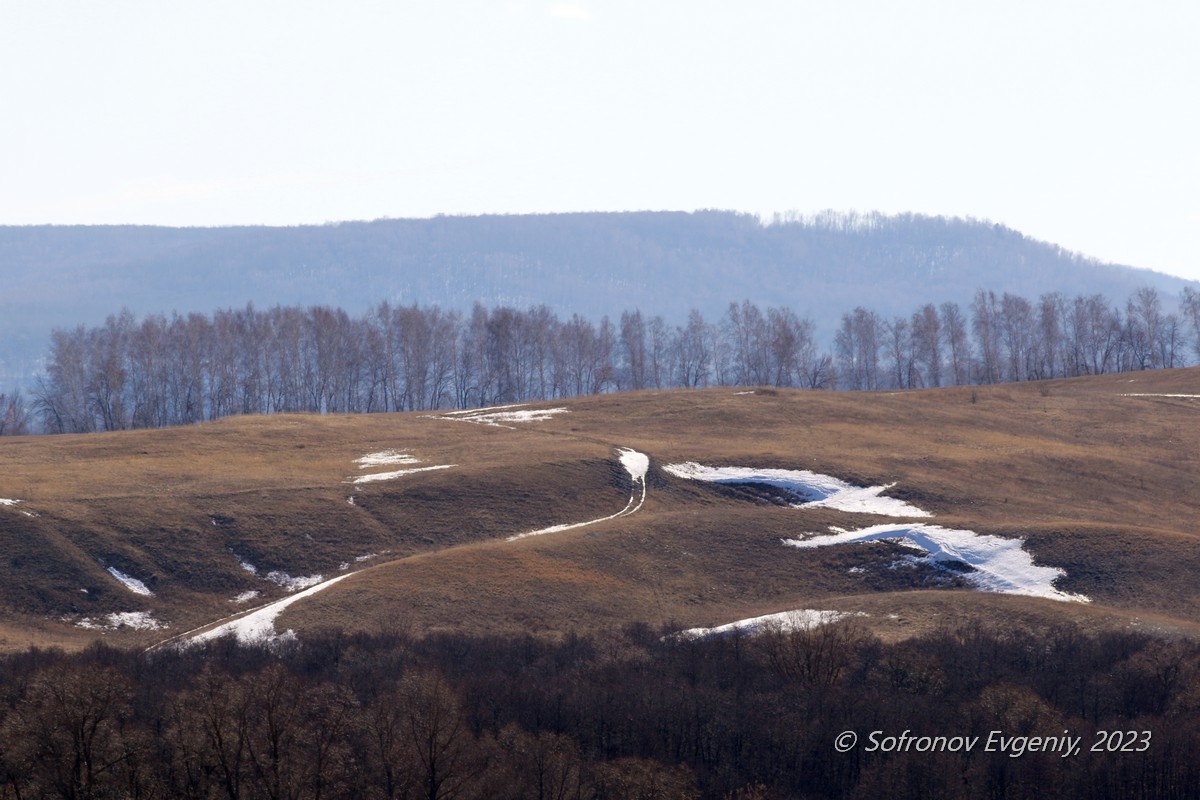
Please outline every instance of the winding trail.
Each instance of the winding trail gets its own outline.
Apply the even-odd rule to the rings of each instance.
[[[272,643],[288,636],[291,631],[280,634],[275,628],[274,621],[289,606],[357,573],[357,571],[342,574],[285,597],[251,609],[247,609],[176,635],[150,646],[146,652],[173,645],[182,647],[207,642],[228,635],[234,635],[241,644]],[[513,541],[531,536],[553,533],[587,526],[633,514],[641,508],[646,498],[646,476],[649,466],[649,456],[629,448],[618,447],[615,452],[634,484],[629,501],[621,511],[609,516],[577,523],[558,525],[509,537],[505,541]],[[417,472],[421,468],[402,472]],[[392,473],[382,473],[388,477],[393,477]],[[640,497],[637,490],[639,483],[641,487]],[[444,467],[423,468],[439,469]]]
[[[649,458],[644,454],[628,448],[616,448],[621,462],[634,481],[634,488],[627,504],[622,510],[614,514],[604,517],[577,523],[561,524],[508,537],[506,541],[515,541],[524,538],[575,529],[615,519],[633,514],[641,508],[646,498],[646,489],[645,476],[648,470]],[[637,486],[640,482],[641,488],[641,497],[637,498]]]

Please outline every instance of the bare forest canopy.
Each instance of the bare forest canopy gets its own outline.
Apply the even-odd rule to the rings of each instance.
[[[557,644],[529,637],[438,635],[415,641],[400,633],[348,636],[336,631],[277,652],[222,643],[207,648],[146,654],[96,647],[75,655],[39,650],[0,659],[0,798],[84,797],[273,798],[442,798],[516,800],[531,798],[707,800],[784,798],[980,800],[1045,797],[1096,800],[1196,797],[1200,789],[1195,691],[1200,650],[1192,641],[1165,641],[1132,631],[1090,636],[1071,626],[1036,631],[962,625],[903,642],[886,643],[845,622],[809,630],[773,631],[760,636],[686,640],[634,623],[604,639],[574,635]],[[857,734],[859,746],[840,752],[848,730]]]
[[[139,226],[33,226],[0,228],[0,392],[31,384],[43,370],[51,329],[99,325],[118,308],[129,308],[137,315],[206,313],[222,308],[322,305],[361,315],[385,300],[394,306],[433,306],[466,315],[474,304],[525,309],[544,305],[562,318],[577,313],[594,320],[639,308],[674,325],[683,324],[693,308],[712,321],[723,315],[731,298],[745,298],[760,306],[783,306],[812,321],[816,341],[831,348],[842,312],[862,305],[889,320],[928,302],[968,304],[979,287],[1034,299],[1048,292],[1125,298],[1144,285],[1158,290],[1165,308],[1173,311],[1187,281],[1143,270],[1107,265],[987,222],[915,215],[836,214],[779,217],[767,225],[752,215],[707,211],[494,216],[375,221],[299,227],[168,228]]]
[[[731,304],[714,320],[694,308],[679,326],[631,309],[597,322],[576,314],[565,320],[545,305],[525,309],[476,305],[468,315],[434,306],[381,304],[359,316],[325,306],[227,310],[211,314],[135,317],[128,310],[98,326],[54,330],[45,376],[38,381],[29,404],[21,396],[0,397],[0,434],[30,432],[75,433],[182,425],[234,415],[289,412],[358,413],[475,407],[632,390],[739,385],[861,390],[918,388],[1037,380],[1183,366],[1200,360],[1200,293],[1185,287],[1180,314],[1165,312],[1157,290],[1143,286],[1118,307],[1101,295],[1044,294],[1035,300],[980,289],[966,308],[954,302],[928,303],[890,319],[861,305],[842,314],[832,351],[819,346],[813,321],[784,306],[761,308],[749,300]]]

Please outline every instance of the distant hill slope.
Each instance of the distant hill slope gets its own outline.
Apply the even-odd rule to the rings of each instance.
[[[225,307],[327,304],[356,314],[383,300],[466,309],[476,301],[525,307],[544,303],[562,315],[579,313],[593,319],[635,308],[679,323],[692,307],[715,319],[733,301],[749,299],[761,305],[784,305],[815,321],[822,340],[829,340],[841,314],[861,304],[886,316],[909,314],[925,302],[967,301],[978,287],[1035,298],[1043,292],[1102,293],[1119,303],[1143,284],[1155,287],[1169,304],[1188,282],[1149,271],[1098,263],[1003,227],[976,221],[916,216],[839,215],[765,226],[748,214],[655,212],[463,217],[342,223],[323,226],[198,228],[42,226],[0,228],[0,387],[36,371],[51,328],[97,323],[126,306],[136,314],[204,311]]]
[[[685,629],[799,609],[863,612],[865,623],[887,636],[907,636],[939,625],[979,618],[1200,633],[1197,460],[1200,449],[1200,367],[1058,381],[889,393],[711,389],[627,393],[481,412],[240,417],[164,430],[7,439],[0,448],[0,650],[47,643],[76,647],[102,636],[113,643],[148,644],[225,619],[321,579],[348,578],[281,611],[273,630],[454,630],[496,634],[612,630],[634,621]],[[784,541],[895,524],[929,525],[963,538],[940,568],[894,542],[797,549]],[[789,508],[799,497],[764,484],[766,470],[808,470],[877,492],[849,491],[841,503]],[[1059,570],[1057,597],[972,591],[973,581],[1010,576],[1009,568],[971,570],[979,546],[1017,564],[1020,575]],[[752,485],[722,485],[689,478],[688,462],[765,474]],[[1013,562],[1002,542],[1029,555]]]

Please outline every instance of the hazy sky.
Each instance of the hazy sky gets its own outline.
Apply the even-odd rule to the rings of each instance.
[[[986,218],[1101,259],[1200,278],[1200,4],[1196,0],[977,2],[973,0],[581,0],[549,3],[496,0],[394,0],[390,2],[0,0],[0,223],[290,224],[439,214],[714,208],[753,211],[881,210]]]

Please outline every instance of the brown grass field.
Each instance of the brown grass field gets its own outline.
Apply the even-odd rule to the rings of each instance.
[[[1200,368],[1028,384],[891,393],[843,393],[718,389],[620,394],[529,405],[570,409],[548,420],[490,427],[421,414],[245,417],[166,431],[0,439],[0,497],[23,501],[0,509],[0,650],[53,645],[75,650],[98,638],[117,645],[144,646],[287,594],[282,588],[241,568],[239,560],[294,576],[337,575],[347,562],[353,576],[286,609],[276,628],[313,629],[562,633],[610,630],[636,620],[667,629],[711,625],[788,609],[811,608],[866,612],[865,623],[886,637],[902,637],[940,624],[977,619],[1028,627],[1074,621],[1089,629],[1130,627],[1193,636],[1200,630],[1200,399],[1143,395],[1200,394]],[[861,484],[896,483],[891,493],[934,513],[933,524],[1022,539],[1037,562],[1066,570],[1058,588],[1091,596],[1091,605],[970,591],[933,569],[892,570],[896,545],[852,545],[806,550],[783,547],[779,539],[890,520],[829,510],[795,509],[758,501],[754,493],[671,477],[660,466],[677,461],[814,470]],[[637,513],[582,528],[509,542],[505,537],[548,526],[600,518],[623,509],[634,487],[613,450],[629,446],[650,456],[646,503]],[[427,466],[454,466],[356,486],[347,479],[404,466],[360,470],[354,459],[383,449],[409,453]],[[80,629],[78,622],[128,611],[150,611],[166,630]],[[146,583],[154,596],[135,595],[105,569],[111,566]],[[232,598],[255,589],[261,598],[240,606]]]

